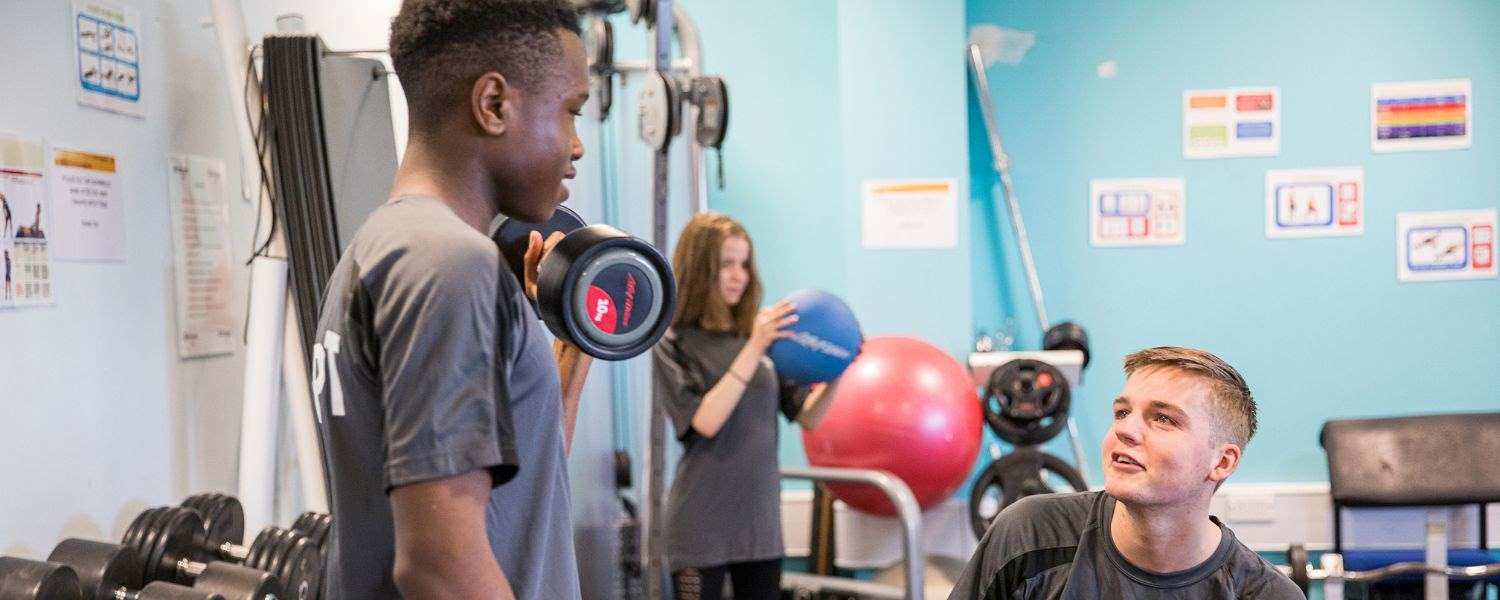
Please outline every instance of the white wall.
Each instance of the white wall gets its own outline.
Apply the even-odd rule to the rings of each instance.
[[[131,518],[144,506],[176,502],[192,491],[231,490],[235,483],[242,355],[186,361],[176,359],[171,235],[165,155],[176,151],[220,158],[229,166],[228,186],[233,197],[239,189],[238,154],[227,87],[223,82],[213,30],[201,25],[208,14],[207,2],[123,2],[141,12],[142,87],[147,117],[137,119],[78,106],[72,82],[71,21],[68,2],[0,0],[6,31],[0,41],[0,130],[57,144],[115,154],[119,161],[119,191],[125,205],[128,257],[125,263],[54,263],[55,306],[0,311],[0,554],[44,557],[61,536],[118,538]],[[231,199],[234,315],[243,316],[247,271],[238,266],[248,254],[253,214],[247,202]]]

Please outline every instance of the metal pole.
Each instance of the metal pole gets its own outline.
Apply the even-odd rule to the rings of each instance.
[[[648,422],[648,448],[647,497],[642,515],[642,526],[647,533],[647,542],[644,546],[647,596],[653,600],[663,600],[666,596],[666,567],[664,560],[665,551],[662,524],[657,518],[663,506],[666,439],[664,434],[665,420],[664,408],[658,398],[652,393]],[[667,145],[653,155],[652,216],[653,243],[664,253],[668,253],[669,191],[669,152],[672,138],[669,134]],[[653,60],[655,69],[662,77],[671,78],[671,54],[674,7],[674,0],[656,0],[655,12]]]
[[[925,561],[920,542],[920,529],[921,509],[909,487],[899,478],[889,472],[878,470],[815,467],[793,468],[788,467],[781,470],[782,477],[805,479],[822,482],[859,483],[876,487],[885,493],[895,507],[902,529],[902,539],[905,558],[905,598],[913,600],[924,598],[924,585]]]
[[[704,170],[703,149],[696,141],[696,125],[699,109],[696,104],[688,103],[686,109],[684,129],[687,133],[690,168],[690,177],[689,181],[691,196],[690,208],[693,214],[706,210],[708,193],[707,178]],[[672,11],[679,48],[685,59],[687,75],[691,79],[703,76],[702,44],[697,26],[685,9],[679,4],[673,4]]]

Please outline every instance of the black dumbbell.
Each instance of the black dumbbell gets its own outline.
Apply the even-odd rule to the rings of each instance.
[[[48,557],[48,563],[65,565],[74,572],[82,595],[77,597],[86,600],[224,600],[224,596],[208,589],[196,589],[164,582],[153,582],[143,587],[139,559],[131,548],[120,545],[73,538],[60,542]],[[53,596],[38,596],[38,598],[49,599]]]
[[[532,230],[540,232],[544,238],[557,231],[566,235],[538,264],[536,306],[549,330],[559,338],[568,340],[589,355],[605,360],[624,360],[652,348],[669,327],[675,305],[676,283],[669,263],[653,245],[606,224],[587,225],[576,213],[561,205],[546,223],[532,223],[508,218],[501,222],[493,238],[518,281],[524,282],[524,256]]]
[[[78,577],[75,571],[67,566],[54,563],[4,556],[0,556],[0,599],[11,600],[29,600],[33,599],[60,600],[77,600],[83,598]]]
[[[182,506],[197,511],[203,520],[204,526],[197,545],[201,548],[212,549],[215,557],[233,562],[243,562],[245,557],[254,552],[250,549],[239,548],[244,538],[244,511],[242,503],[233,496],[217,493],[205,493],[191,496],[183,501]],[[310,582],[310,589],[314,590],[309,598],[317,598],[317,588],[326,559],[326,542],[331,525],[331,517],[324,513],[308,511],[299,516],[289,529],[304,535],[318,550],[318,581]],[[284,578],[282,583],[289,588],[294,587]],[[262,565],[262,567],[273,567],[281,565]],[[279,569],[266,569],[275,572]]]
[[[291,529],[304,535],[326,555],[326,542],[331,529],[332,518],[328,514],[310,511],[302,514],[292,524]]]
[[[141,558],[143,580],[172,582],[203,589],[204,577],[229,600],[246,600],[283,596],[282,589],[288,590],[293,598],[307,600],[316,596],[320,579],[317,549],[301,534],[274,527],[263,530],[250,547],[227,544],[214,548],[207,548],[199,544],[204,529],[203,518],[194,510],[182,507],[160,507],[146,510],[132,522],[123,539],[125,545],[135,550]],[[214,560],[225,555],[243,565]],[[240,592],[232,595],[230,588]]]

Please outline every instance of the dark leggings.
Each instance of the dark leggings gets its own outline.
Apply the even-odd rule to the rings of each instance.
[[[780,559],[762,561],[734,563],[710,567],[687,568],[672,573],[676,600],[721,600],[726,574],[731,582],[734,600],[775,600],[779,598],[782,563]]]

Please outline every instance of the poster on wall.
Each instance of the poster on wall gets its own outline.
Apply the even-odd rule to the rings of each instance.
[[[142,71],[140,47],[140,20],[138,12],[130,7],[108,2],[75,0],[72,5],[72,35],[75,52],[75,78],[79,104],[137,117],[144,117],[140,79]]]
[[[1238,88],[1185,91],[1183,95],[1183,157],[1191,159],[1264,156],[1279,155],[1281,134],[1279,87],[1260,88]]]
[[[0,308],[53,304],[52,267],[49,251],[50,217],[47,207],[46,182],[44,175],[44,144],[39,140],[32,140],[0,134],[0,227],[0,275]]]
[[[1497,278],[1496,252],[1497,209],[1489,209],[1399,213],[1397,232],[1398,281],[1409,282]]]
[[[1137,178],[1133,179],[1091,179],[1089,192],[1090,236],[1091,244],[1096,247],[1185,245],[1186,233],[1186,205],[1185,180],[1181,178]]]
[[[54,227],[52,246],[53,257],[58,260],[91,261],[124,261],[126,257],[124,211],[122,203],[116,195],[116,158],[111,155],[70,149],[52,148],[48,187],[50,192]]]
[[[1471,147],[1472,123],[1472,85],[1468,79],[1373,84],[1371,90],[1371,129],[1372,151],[1380,152],[1462,149]]]
[[[867,180],[862,183],[861,246],[870,249],[945,249],[958,247],[957,181],[952,179],[932,180]]]
[[[186,155],[168,155],[168,190],[174,230],[177,333],[178,354],[182,359],[225,354],[233,351],[235,324],[230,308],[231,274],[224,163],[220,160]]]
[[[1282,170],[1268,170],[1265,177],[1266,233],[1268,238],[1347,236],[1361,235],[1364,231],[1364,187],[1362,167],[1326,168]]]

